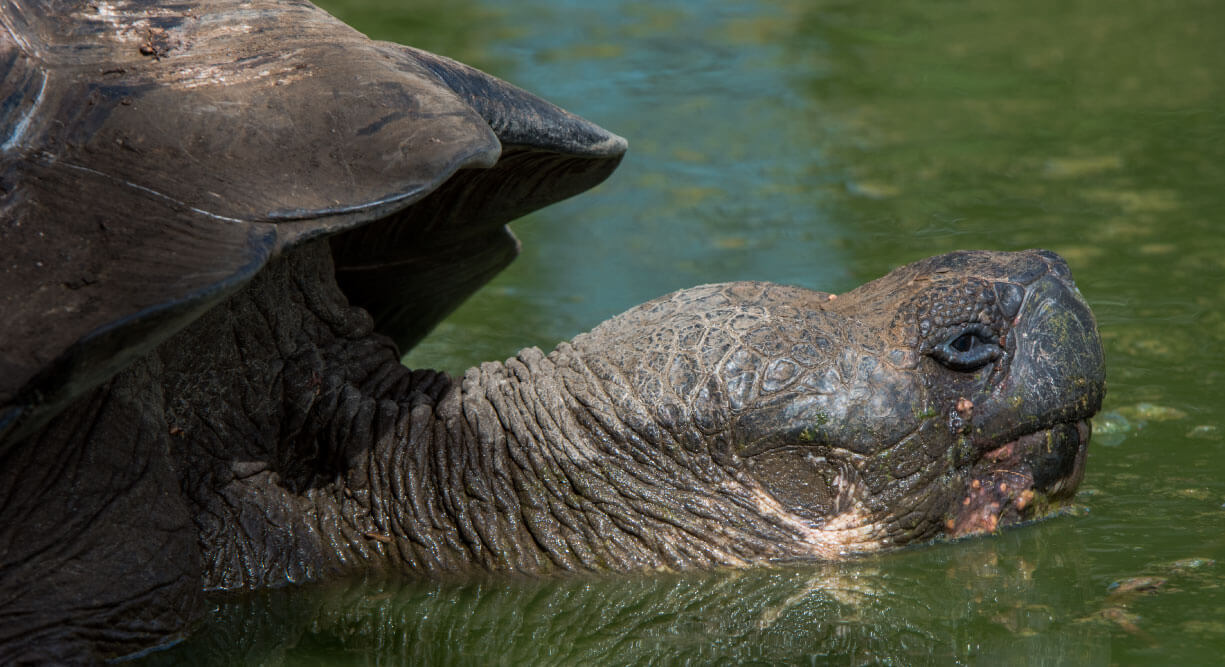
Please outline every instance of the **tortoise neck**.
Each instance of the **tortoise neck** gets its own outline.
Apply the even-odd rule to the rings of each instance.
[[[409,568],[439,572],[496,571],[543,573],[556,571],[624,569],[642,549],[614,537],[624,533],[609,530],[614,519],[591,496],[591,490],[607,484],[610,457],[593,447],[593,432],[575,419],[573,398],[566,393],[539,350],[527,349],[506,363],[485,363],[467,371],[459,381],[437,372],[430,381],[399,396],[400,416],[395,428],[379,438],[378,452],[369,470],[370,488],[390,490],[371,497],[372,517],[381,530],[374,537],[391,557]],[[414,377],[428,378],[429,371],[413,371]]]
[[[659,425],[642,422],[627,423],[599,380],[586,370],[578,352],[565,343],[548,356],[531,347],[504,364],[487,363],[469,370],[458,384],[449,383],[434,402],[422,394],[400,398],[403,418],[371,477],[371,488],[400,489],[379,501],[392,503],[381,517],[390,524],[380,538],[410,566],[438,571],[473,570],[535,572],[682,569],[717,566],[736,566],[783,555],[794,529],[762,516],[759,498],[711,462],[696,469],[691,459],[675,455],[679,447]]]
[[[252,284],[160,349],[167,432],[174,443],[175,467],[197,517],[206,588],[250,588],[320,578],[331,572],[379,569],[444,572],[499,571],[533,572],[668,569],[733,565],[782,556],[796,531],[763,513],[760,495],[711,459],[704,444],[653,418],[647,399],[609,373],[569,343],[546,355],[531,347],[504,363],[484,363],[457,379],[438,371],[405,369],[392,342],[374,331],[368,314],[350,306],[335,284],[327,246],[315,243],[273,263]],[[253,521],[247,508],[259,508],[267,520]]]

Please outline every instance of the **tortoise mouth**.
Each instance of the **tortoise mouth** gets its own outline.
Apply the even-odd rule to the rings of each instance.
[[[952,537],[994,532],[1004,526],[1040,517],[1073,497],[1084,475],[1087,446],[1092,432],[1087,418],[1079,421],[1060,423],[1048,428],[1030,433],[984,453],[967,478],[966,486],[945,525],[947,534]]]

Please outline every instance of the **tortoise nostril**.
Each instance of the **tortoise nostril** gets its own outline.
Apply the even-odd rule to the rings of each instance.
[[[1003,314],[1007,317],[1011,318],[1016,316],[1020,309],[1023,302],[1025,293],[1023,288],[1018,285],[1007,282],[997,282],[993,285],[995,292],[998,306]]]

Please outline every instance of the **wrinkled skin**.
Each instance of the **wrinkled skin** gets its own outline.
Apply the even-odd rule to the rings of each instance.
[[[315,241],[276,260],[240,292],[65,411],[0,462],[0,662],[118,656],[175,639],[201,615],[206,591],[253,589],[374,570],[424,573],[606,571],[742,566],[797,559],[829,559],[937,538],[993,531],[1070,497],[1083,475],[1088,426],[1104,394],[1103,358],[1093,318],[1060,259],[1050,253],[958,253],[917,262],[841,296],[763,283],[728,283],[681,291],[633,309],[545,355],[531,347],[504,363],[486,363],[460,377],[401,367],[397,350],[338,289],[328,244]]]

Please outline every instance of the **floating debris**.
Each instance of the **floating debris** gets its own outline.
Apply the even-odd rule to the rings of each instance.
[[[1134,420],[1159,422],[1183,419],[1187,417],[1187,413],[1179,409],[1146,402],[1142,402],[1132,406],[1118,408],[1117,412],[1122,415]]]
[[[1092,436],[1094,444],[1111,447],[1120,445],[1135,428],[1129,419],[1116,411],[1101,412],[1092,418]]]
[[[1050,158],[1045,165],[1044,173],[1048,176],[1056,178],[1073,178],[1082,176],[1093,175],[1122,168],[1123,164],[1122,156],[1116,155],[1101,155],[1099,156],[1068,157]]]
[[[1117,596],[1134,593],[1141,594],[1150,594],[1155,593],[1169,582],[1166,578],[1155,576],[1138,576],[1115,581],[1107,587],[1111,596]]]
[[[1191,557],[1178,560],[1169,563],[1164,566],[1167,570],[1177,573],[1211,567],[1215,566],[1216,562],[1214,559],[1208,558]]]
[[[1220,430],[1216,425],[1208,424],[1202,424],[1194,427],[1187,432],[1186,437],[1193,439],[1216,440],[1222,439],[1222,434]]]

